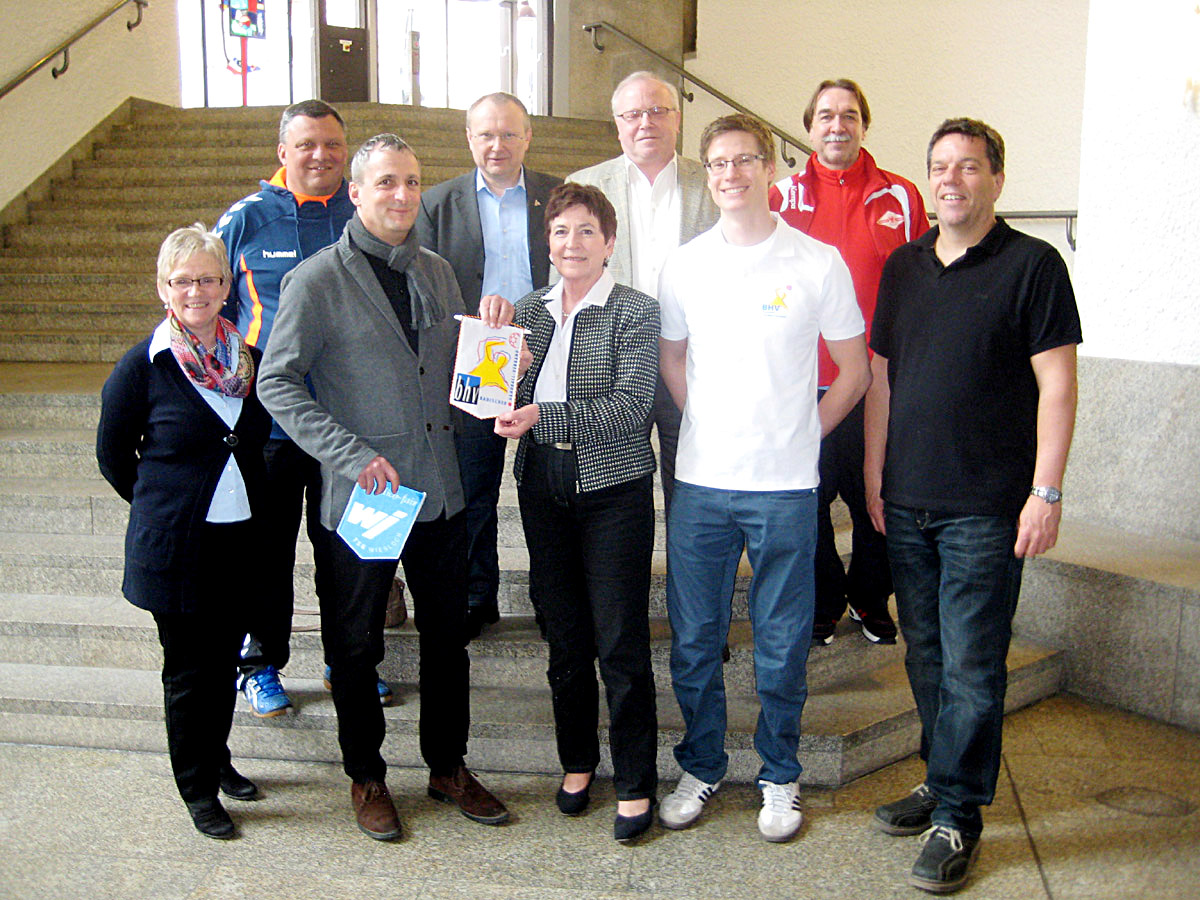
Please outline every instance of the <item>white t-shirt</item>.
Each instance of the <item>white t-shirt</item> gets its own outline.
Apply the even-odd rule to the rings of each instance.
[[[673,252],[665,263],[659,287],[663,339],[688,341],[686,363],[687,396],[676,462],[676,479],[689,483],[719,489],[758,491],[798,490],[816,487],[821,433],[817,409],[817,337],[840,341],[864,334],[864,322],[856,301],[851,275],[836,249],[791,228],[776,215],[776,231],[762,243],[747,247],[731,245],[723,238],[720,223]]]

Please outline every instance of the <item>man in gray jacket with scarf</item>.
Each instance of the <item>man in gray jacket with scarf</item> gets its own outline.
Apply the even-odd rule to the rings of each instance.
[[[338,242],[304,261],[285,277],[273,337],[259,374],[259,397],[287,433],[322,465],[321,523],[329,531],[336,529],[356,482],[372,494],[403,485],[427,494],[402,554],[420,639],[420,747],[430,771],[429,796],[456,804],[467,817],[489,825],[507,821],[508,811],[464,766],[470,714],[466,619],[466,538],[463,497],[455,450],[452,411],[448,401],[462,302],[452,269],[442,258],[420,247],[413,226],[420,204],[420,165],[411,148],[397,136],[384,133],[365,142],[352,159],[349,195],[357,210]],[[339,537],[331,534],[333,597],[321,599],[322,636],[332,673],[332,694],[338,718],[338,737],[359,828],[376,840],[398,838],[402,828],[385,783],[386,765],[380,752],[386,727],[377,697],[375,670],[384,657],[383,626],[387,596],[398,563],[390,560],[363,560]],[[511,320],[512,305],[498,298],[479,314],[493,326]]]

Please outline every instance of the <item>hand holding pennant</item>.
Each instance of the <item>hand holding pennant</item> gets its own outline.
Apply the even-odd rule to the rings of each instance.
[[[522,342],[525,330],[516,326],[491,327],[477,317],[459,316],[461,323],[454,371],[451,378],[450,403],[480,419],[492,418],[514,408]]]

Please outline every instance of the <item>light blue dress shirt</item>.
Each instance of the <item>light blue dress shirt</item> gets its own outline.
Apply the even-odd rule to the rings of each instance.
[[[497,294],[514,303],[533,290],[529,252],[527,194],[523,167],[518,183],[498,198],[489,190],[480,171],[476,171],[476,194],[483,238],[485,256],[482,295]]]

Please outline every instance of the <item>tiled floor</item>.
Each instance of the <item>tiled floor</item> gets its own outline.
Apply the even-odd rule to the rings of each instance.
[[[577,819],[564,819],[553,809],[554,778],[489,773],[484,781],[507,801],[515,816],[500,829],[477,825],[424,797],[424,772],[393,769],[388,778],[407,830],[403,840],[390,844],[373,843],[353,827],[346,779],[336,766],[246,759],[239,766],[263,787],[265,798],[247,805],[226,801],[242,832],[239,841],[214,842],[195,833],[173,788],[165,755],[0,744],[0,893],[1,898],[145,898],[384,898],[492,900],[598,900],[876,898],[923,896],[904,882],[916,850],[916,838],[890,838],[867,827],[874,806],[905,791],[922,778],[918,760],[907,759],[836,791],[805,792],[806,824],[792,844],[766,845],[755,831],[757,792],[744,785],[722,788],[694,829],[674,834],[655,828],[639,846],[621,847],[611,839],[612,790],[598,784],[591,812]],[[1070,697],[1057,697],[1008,717],[998,798],[987,814],[984,842],[974,879],[960,896],[975,898],[1196,898],[1200,890],[1200,736]]]

